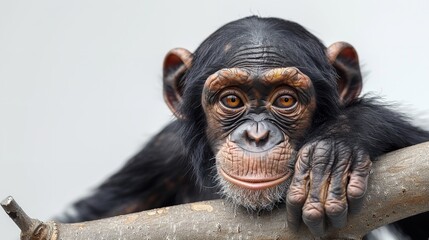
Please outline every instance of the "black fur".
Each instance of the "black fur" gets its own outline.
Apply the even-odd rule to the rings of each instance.
[[[183,91],[183,104],[180,111],[185,117],[181,120],[176,120],[170,124],[157,135],[117,173],[112,176],[91,195],[74,204],[74,213],[60,220],[67,222],[75,222],[96,219],[120,214],[199,200],[217,198],[217,189],[213,183],[214,155],[207,140],[205,115],[201,105],[201,96],[204,83],[208,76],[222,68],[233,67],[240,63],[239,49],[251,43],[264,42],[273,47],[272,56],[259,64],[261,68],[285,67],[294,66],[310,77],[316,90],[317,110],[306,138],[299,141],[298,147],[313,139],[321,136],[342,138],[366,150],[373,160],[381,154],[429,140],[429,132],[412,125],[407,118],[374,98],[363,97],[344,106],[339,103],[336,82],[337,74],[325,55],[326,47],[313,35],[296,23],[274,18],[262,18],[253,16],[228,23],[208,37],[194,53],[192,66],[183,76],[180,84]],[[414,226],[429,223],[429,216],[426,212],[426,220],[418,219]],[[346,133],[331,130],[338,128],[349,128],[354,130]],[[427,229],[421,236],[428,238],[429,233]],[[232,51],[223,51],[228,44]],[[402,222],[405,227],[410,222]]]

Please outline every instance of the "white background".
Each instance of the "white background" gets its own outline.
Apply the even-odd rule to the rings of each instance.
[[[155,133],[173,119],[162,98],[161,69],[164,54],[173,47],[185,47],[192,51],[212,32],[225,23],[249,15],[274,16],[296,21],[305,26],[327,45],[339,40],[347,41],[353,44],[359,52],[365,78],[364,92],[373,92],[401,105],[400,109],[412,115],[415,122],[428,128],[429,36],[429,5],[427,1],[287,1],[197,1],[77,1],[42,0],[36,1],[0,0],[0,199],[12,194],[30,216],[44,220],[60,212],[74,200],[85,194],[117,169]],[[0,211],[0,239],[17,239],[19,231],[10,219]]]

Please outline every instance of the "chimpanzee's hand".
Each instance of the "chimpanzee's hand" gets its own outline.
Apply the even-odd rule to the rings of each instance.
[[[294,176],[287,194],[287,217],[289,228],[297,230],[302,219],[314,235],[319,236],[324,235],[328,220],[333,227],[340,228],[346,225],[348,212],[353,212],[359,210],[365,193],[367,188],[367,182],[370,170],[372,164],[368,154],[364,150],[342,141],[333,138],[314,141],[308,143],[301,148],[298,154]]]

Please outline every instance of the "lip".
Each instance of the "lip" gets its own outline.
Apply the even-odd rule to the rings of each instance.
[[[261,190],[275,186],[285,181],[290,177],[291,173],[291,171],[289,171],[283,175],[273,177],[265,178],[259,178],[255,177],[251,178],[246,178],[234,176],[230,175],[220,168],[220,172],[225,179],[234,184],[240,187],[253,190]]]

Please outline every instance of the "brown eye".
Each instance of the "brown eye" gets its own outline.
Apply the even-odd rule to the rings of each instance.
[[[285,94],[287,95],[283,95],[277,98],[274,104],[274,106],[281,108],[291,108],[295,106],[297,101],[296,100],[293,96],[289,95]]]
[[[221,100],[222,104],[226,107],[231,108],[238,108],[243,106],[243,102],[242,101],[238,96],[234,95],[230,95],[223,97]]]

